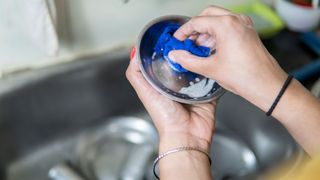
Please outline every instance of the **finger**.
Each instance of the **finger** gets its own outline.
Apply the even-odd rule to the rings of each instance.
[[[201,12],[199,16],[216,16],[227,15],[232,14],[232,12],[228,10],[221,7],[217,7],[217,6],[212,5],[208,7]]]
[[[148,112],[152,115],[158,113],[159,108],[172,106],[175,103],[169,99],[158,92],[147,82],[142,74],[142,73],[139,66],[139,61],[137,57],[138,56],[134,56],[130,63],[126,73],[127,78],[133,87],[142,103],[143,103]]]
[[[190,20],[181,26],[174,34],[174,35],[177,39],[182,41],[189,37],[191,35],[197,33],[203,34],[207,34],[214,35],[215,31],[219,29],[220,29],[221,24],[221,20],[220,16],[215,17],[211,17],[205,16],[206,17],[196,16],[198,17],[194,17]]]
[[[206,103],[202,103],[195,105],[198,106],[204,109],[208,112],[215,112],[216,105],[217,101],[216,100],[212,100],[212,101]]]
[[[253,22],[251,18],[249,16],[243,15],[242,14],[240,15],[239,16],[240,19],[245,25],[253,27],[251,26],[253,26]]]
[[[149,84],[145,79],[142,74],[140,70],[139,63],[136,55],[134,55],[134,56],[130,62],[129,66],[126,72],[126,76],[130,83],[132,85],[140,99],[141,99],[141,101],[145,102],[148,100],[148,96],[155,96],[158,94]]]
[[[217,106],[217,101],[219,100],[215,100],[211,101],[211,103],[214,107],[215,109]]]
[[[208,58],[200,57],[193,55],[187,51],[181,50],[174,50],[169,53],[169,58],[178,63],[185,68],[190,71],[195,73],[200,74],[205,76],[205,72],[211,60]]]
[[[191,41],[195,41],[199,36],[199,34],[193,34],[189,36],[188,39],[193,40]]]
[[[211,49],[215,49],[216,41],[214,37],[208,34],[200,34],[196,40],[196,44],[199,45],[209,47]]]
[[[158,92],[147,82],[143,76],[139,66],[139,61],[136,55],[130,62],[129,66],[126,72],[126,74],[127,78],[133,87],[137,94],[139,98],[150,115],[158,130],[160,131],[162,126],[162,129],[164,125],[162,121],[155,117],[159,117],[159,113],[163,112],[164,113],[168,113],[165,109],[169,107],[170,111],[176,111],[177,108],[181,108],[180,104],[175,102],[164,96]],[[168,116],[168,118],[172,118],[170,117]]]

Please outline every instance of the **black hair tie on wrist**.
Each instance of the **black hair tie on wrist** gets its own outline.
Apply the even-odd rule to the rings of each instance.
[[[288,76],[285,82],[280,91],[275,100],[270,108],[266,113],[267,116],[270,116],[278,103],[281,98],[288,87],[293,78],[293,76],[292,75],[288,75]]]

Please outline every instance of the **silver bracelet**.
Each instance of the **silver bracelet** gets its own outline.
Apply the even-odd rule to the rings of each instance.
[[[208,152],[205,152],[207,151],[203,149],[198,147],[177,147],[179,148],[175,148],[167,151],[161,154],[154,160],[153,165],[153,173],[156,178],[159,179],[159,177],[156,172],[156,166],[159,161],[163,158],[170,154],[175,153],[182,151],[197,151],[204,154],[208,157],[210,166],[211,166],[212,161],[210,156]]]

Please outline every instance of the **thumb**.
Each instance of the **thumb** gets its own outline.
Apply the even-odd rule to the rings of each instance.
[[[209,67],[208,67],[210,60],[209,58],[199,57],[194,55],[187,51],[181,50],[172,50],[174,51],[170,51],[169,56],[170,59],[175,62],[179,64],[186,69],[192,72],[202,75],[208,75],[208,73]]]

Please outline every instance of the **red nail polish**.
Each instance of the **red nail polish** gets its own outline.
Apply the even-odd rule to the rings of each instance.
[[[134,47],[132,47],[130,54],[130,59],[131,61],[134,57],[136,52],[136,48]]]

